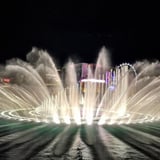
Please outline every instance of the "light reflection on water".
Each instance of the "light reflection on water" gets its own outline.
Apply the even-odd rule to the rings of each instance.
[[[59,160],[67,159],[72,160],[81,160],[104,159],[104,157],[110,157],[107,159],[125,160],[132,159],[137,160],[142,159],[146,160],[153,159],[158,159],[160,145],[159,122],[143,124],[128,125],[102,126],[92,125],[94,126],[81,125],[83,126],[69,125],[54,125],[39,123],[33,123],[19,122],[8,120],[0,120],[0,159],[7,160],[22,160],[26,159],[35,160],[42,160],[40,159],[50,160],[54,159]]]

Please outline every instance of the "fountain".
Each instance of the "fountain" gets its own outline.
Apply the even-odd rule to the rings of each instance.
[[[84,63],[80,64],[75,64],[71,59],[60,71],[53,60],[46,51],[40,50],[33,48],[31,52],[27,54],[27,62],[17,59],[8,60],[5,66],[0,66],[0,159],[17,159],[22,160],[29,159],[33,160],[38,159],[97,159],[101,160],[108,159],[159,159],[160,151],[159,152],[160,142],[159,134],[160,102],[160,65],[159,61],[153,62],[152,63],[146,60],[134,64],[124,63],[112,68],[107,50],[103,47],[98,55],[97,64],[91,64]]]
[[[27,56],[28,63],[18,59],[9,60],[5,66],[1,67],[1,77],[7,77],[12,82],[0,85],[0,105],[1,117],[16,119],[23,121],[30,121],[50,123],[64,123],[68,124],[75,123],[79,125],[85,123],[89,125],[96,123],[100,125],[105,124],[119,124],[140,123],[152,121],[159,119],[160,109],[159,104],[160,82],[158,70],[160,65],[159,62],[149,63],[148,61],[138,62],[132,65],[127,62],[113,68],[110,64],[110,60],[106,49],[102,48],[99,54],[96,65],[94,66],[87,64],[86,70],[82,70],[82,72],[86,72],[86,77],[77,78],[77,74],[76,65],[70,60],[60,73],[52,59],[47,52],[33,48],[31,52]]]

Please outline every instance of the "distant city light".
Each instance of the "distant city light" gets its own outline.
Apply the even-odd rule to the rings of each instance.
[[[111,85],[110,87],[109,85],[109,88],[112,92],[115,88],[115,86]]]
[[[105,83],[105,80],[95,79],[82,79],[81,82],[90,82],[101,83]]]

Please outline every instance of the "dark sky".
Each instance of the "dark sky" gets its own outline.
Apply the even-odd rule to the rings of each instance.
[[[63,64],[69,55],[74,58],[78,57],[79,61],[88,62],[94,62],[101,47],[104,46],[110,50],[113,63],[118,64],[126,61],[131,63],[137,60],[144,59],[148,59],[152,60],[156,59],[160,59],[160,40],[159,9],[157,4],[145,4],[147,3],[139,4],[113,4],[96,2],[90,1],[90,3],[85,2],[84,4],[70,3],[69,2],[57,4],[45,1],[44,3],[34,3],[30,0],[21,3],[12,2],[0,5],[0,21],[1,19],[0,28],[0,62],[3,63],[8,59],[16,56],[25,60],[26,53],[31,50],[33,46],[48,50],[51,55],[58,59],[60,64]]]

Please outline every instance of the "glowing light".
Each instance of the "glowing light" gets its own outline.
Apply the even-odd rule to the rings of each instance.
[[[57,124],[60,124],[60,119],[59,121],[58,117],[53,117],[53,122]]]
[[[88,82],[101,83],[105,83],[105,80],[95,79],[82,79],[81,82]]]
[[[112,91],[115,90],[115,86],[111,85],[110,87],[109,85],[109,89]]]
[[[105,119],[101,119],[100,121],[99,119],[98,125],[102,125],[105,124]]]
[[[93,121],[93,117],[91,115],[87,115],[86,120],[87,125],[92,125]]]
[[[71,124],[71,122],[68,116],[66,118],[65,116],[64,122],[67,124]]]
[[[9,78],[2,78],[1,81],[5,83],[10,83],[11,79]]]

